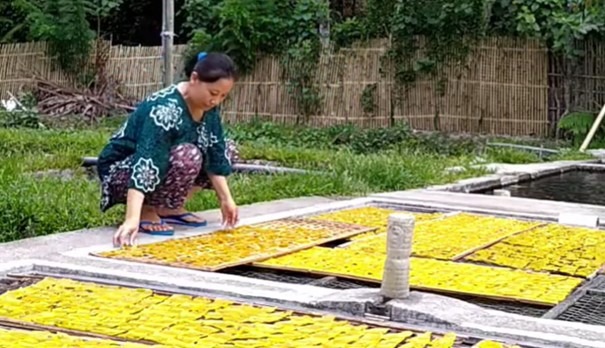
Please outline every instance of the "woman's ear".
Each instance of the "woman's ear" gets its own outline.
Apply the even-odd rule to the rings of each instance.
[[[194,71],[193,71],[190,76],[190,81],[188,82],[195,82],[199,81],[199,78],[196,72]]]

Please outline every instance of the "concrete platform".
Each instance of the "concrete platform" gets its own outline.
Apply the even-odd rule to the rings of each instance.
[[[112,247],[112,237],[117,227],[111,226],[76,231],[26,239],[8,243],[0,244],[0,264],[10,261],[33,258],[43,258],[68,252],[78,249],[96,246],[102,246],[103,248]],[[300,198],[258,203],[239,207],[240,219],[244,223],[250,223],[250,219],[265,215],[278,214],[308,207],[334,202],[334,200],[321,197],[304,197]],[[177,237],[182,237],[207,231],[214,231],[220,227],[221,217],[219,209],[199,213],[208,221],[208,226],[202,229],[192,230],[176,226]],[[161,241],[162,237],[154,237],[140,233],[139,238],[140,244]]]
[[[116,228],[108,227],[35,238],[0,245],[0,275],[23,272],[39,272],[172,290],[201,295],[224,297],[290,308],[304,308],[357,317],[369,317],[396,325],[412,326],[436,332],[450,330],[483,338],[498,338],[526,344],[535,347],[605,347],[605,327],[526,317],[482,308],[450,297],[416,292],[407,300],[382,303],[376,289],[336,290],[307,285],[291,284],[248,278],[235,275],[197,271],[92,257],[90,251],[112,250],[111,237]],[[605,215],[605,208],[505,197],[484,196],[431,190],[410,191],[378,194],[364,198],[340,201],[316,197],[270,202],[241,207],[242,224],[249,224],[293,216],[302,216],[315,213],[370,205],[391,206],[411,206],[448,211],[464,210],[495,214],[541,218],[553,218],[561,208],[571,211],[590,211]],[[201,229],[180,230],[175,238],[210,233],[218,229],[220,216],[217,210],[203,214],[209,221],[209,226]],[[167,238],[141,236],[140,244],[156,242]],[[370,315],[369,307],[384,306],[383,316]]]
[[[595,215],[600,218],[601,223],[605,223],[605,207],[593,205],[541,200],[525,198],[472,194],[425,189],[419,190],[394,192],[375,194],[369,197],[378,200],[384,200],[390,202],[429,208],[454,209],[478,213],[551,221],[557,221],[560,213],[587,215]]]

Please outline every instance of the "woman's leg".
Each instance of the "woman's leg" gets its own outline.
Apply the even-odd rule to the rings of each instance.
[[[160,216],[182,216],[181,221],[197,224],[205,223],[204,219],[194,214],[189,213],[183,206],[181,208],[172,210],[168,209],[162,209],[158,212]],[[187,195],[187,200],[191,199],[196,193],[204,189],[212,189],[212,186],[208,177],[205,172],[200,172],[193,184]],[[226,142],[226,150],[227,156],[232,164],[239,161],[239,152],[235,143],[233,140],[228,139]]]
[[[102,189],[101,210],[105,211],[118,204],[126,204],[128,188],[128,183],[130,179],[132,171],[131,159],[126,159],[118,163],[112,165],[108,175],[103,178],[102,183]],[[149,205],[146,197],[142,207],[140,220],[143,224],[144,229],[154,231],[168,231],[173,229],[169,226],[160,224],[161,220],[158,215],[154,206]]]
[[[166,208],[158,208],[158,215],[168,222],[168,223],[175,224],[185,225],[197,227],[201,227],[206,225],[206,220],[186,210],[184,206],[180,206],[182,207],[174,209]],[[186,197],[186,201],[192,198],[201,188],[194,185],[188,192]]]
[[[160,211],[167,209],[180,209],[184,204],[188,192],[193,185],[194,180],[199,174],[202,162],[202,154],[194,144],[182,144],[172,148],[170,158],[170,166],[164,181],[157,190],[145,197],[144,203],[141,214],[141,221],[156,223],[160,222]],[[101,209],[105,211],[115,204],[126,204],[127,190],[132,170],[131,160],[127,159],[119,163],[115,164],[103,181],[103,191]],[[150,224],[146,229],[157,231],[170,230],[169,226],[158,224]]]
[[[174,147],[171,151],[170,160],[170,166],[165,179],[158,189],[149,195],[148,200],[149,204],[157,208],[158,212],[166,209],[171,210],[179,209],[183,207],[187,198],[189,190],[193,187],[195,178],[198,176],[202,165],[202,155],[198,147],[192,144],[183,144]]]

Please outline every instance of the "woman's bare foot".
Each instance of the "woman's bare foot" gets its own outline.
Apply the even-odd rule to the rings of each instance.
[[[156,208],[152,206],[143,205],[141,212],[141,216],[140,220],[142,225],[143,223],[144,230],[151,231],[171,231],[174,229],[169,225],[163,223],[160,217],[157,212]]]

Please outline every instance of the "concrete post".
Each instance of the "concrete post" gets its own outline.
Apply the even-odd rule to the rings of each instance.
[[[415,224],[415,220],[414,216],[406,214],[393,214],[389,216],[387,234],[387,253],[383,275],[380,294],[387,299],[399,299],[408,298],[410,291],[409,279],[410,265],[410,259],[412,248],[413,232]]]

